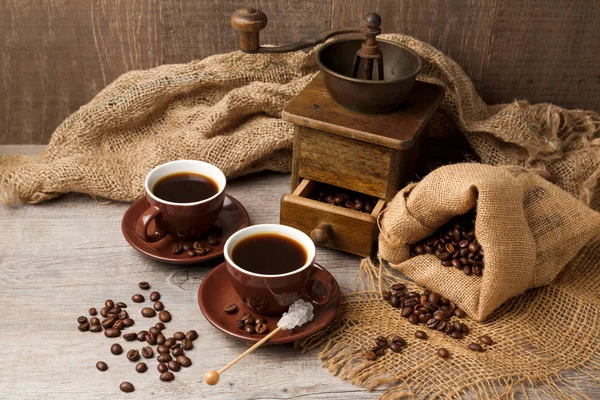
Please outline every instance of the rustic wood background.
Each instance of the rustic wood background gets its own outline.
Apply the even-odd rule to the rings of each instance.
[[[490,102],[510,101],[516,98],[525,98],[533,102],[552,102],[563,106],[599,110],[600,106],[600,9],[599,1],[589,0],[390,0],[221,0],[0,0],[0,144],[15,143],[33,144],[46,142],[59,123],[122,73],[130,70],[148,68],[167,63],[180,63],[235,49],[236,39],[228,19],[235,9],[248,5],[263,9],[271,21],[262,35],[262,43],[284,44],[327,28],[356,25],[367,11],[374,10],[383,15],[383,32],[398,32],[410,34],[439,48],[458,62],[472,78],[483,97]]]

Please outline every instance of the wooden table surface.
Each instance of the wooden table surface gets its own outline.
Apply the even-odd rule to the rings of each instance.
[[[32,206],[0,207],[3,235],[0,251],[0,342],[4,347],[0,354],[0,398],[59,398],[63,399],[104,398],[120,396],[119,382],[131,381],[137,389],[126,398],[147,398],[152,395],[169,398],[252,399],[281,399],[298,398],[323,399],[342,398],[365,399],[378,397],[329,374],[317,357],[318,349],[304,354],[287,345],[261,348],[226,372],[218,386],[210,388],[202,382],[205,370],[221,368],[246,349],[245,343],[227,336],[208,323],[200,312],[197,301],[197,290],[202,280],[214,265],[172,266],[153,261],[129,246],[121,234],[121,219],[129,203],[102,204],[87,196],[67,195],[56,200]],[[142,305],[132,303],[131,295],[141,292],[137,285],[139,281],[147,281],[162,294],[162,301],[174,316],[165,333],[196,328],[200,336],[189,355],[193,362],[192,366],[177,373],[174,382],[161,382],[158,378],[156,357],[147,361],[149,371],[140,375],[134,369],[135,364],[125,359],[125,354],[114,356],[109,351],[111,343],[121,343],[125,351],[131,348],[141,349],[141,343],[107,338],[101,333],[78,332],[76,319],[91,307],[101,308],[105,299],[127,302],[132,315],[138,315]],[[265,173],[230,181],[227,191],[244,204],[253,223],[279,223],[279,204],[281,196],[289,191],[290,174]],[[358,269],[360,258],[320,247],[316,257],[342,284],[350,285]],[[0,154],[31,154],[41,150],[42,146],[0,146]],[[101,359],[109,365],[108,371],[100,372],[94,366]],[[139,315],[133,328],[140,328],[143,319]]]
[[[287,345],[261,348],[225,373],[218,387],[209,387],[203,383],[204,372],[209,369],[219,369],[246,349],[246,344],[224,334],[213,327],[202,316],[197,303],[197,289],[212,266],[172,266],[153,261],[130,247],[121,234],[121,219],[128,203],[102,204],[84,195],[68,195],[56,200],[32,206],[0,207],[3,235],[0,253],[0,342],[3,348],[0,354],[0,398],[51,398],[70,399],[163,396],[167,398],[254,399],[368,399],[377,398],[380,392],[368,392],[331,375],[317,358],[318,350],[302,354]],[[131,303],[131,295],[140,292],[137,283],[147,281],[162,294],[162,301],[174,316],[165,333],[196,328],[200,335],[189,355],[193,362],[192,366],[177,373],[174,382],[161,382],[158,378],[156,357],[148,361],[149,371],[140,375],[124,355],[113,356],[108,349],[113,342],[122,343],[124,350],[142,347],[140,342],[126,342],[123,338],[108,339],[102,334],[78,332],[76,319],[91,307],[101,308],[105,299],[127,302],[131,315],[138,315],[142,305]],[[278,223],[280,197],[289,190],[290,174],[263,173],[231,181],[227,190],[246,206],[252,223]],[[341,285],[349,288],[358,270],[360,258],[332,250],[318,247],[317,258],[336,278]],[[33,154],[39,152],[43,146],[0,146],[0,154]],[[580,384],[591,398],[600,398],[600,389],[588,380]],[[135,393],[120,393],[119,385],[123,380],[135,384]],[[106,361],[110,368],[104,372],[97,371],[94,364],[100,360]],[[142,325],[141,316],[136,318],[134,331]]]

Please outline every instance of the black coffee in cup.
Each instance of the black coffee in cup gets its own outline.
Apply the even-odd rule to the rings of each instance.
[[[178,172],[163,177],[156,182],[152,188],[152,193],[157,197],[166,201],[177,203],[191,203],[201,201],[210,198],[219,192],[218,184],[210,178],[200,174],[188,172]]]
[[[274,233],[258,233],[240,240],[233,248],[231,254],[232,261],[239,267],[247,271],[264,275],[275,275],[288,273],[297,270],[306,264],[308,257],[306,250],[298,241],[285,235]]]

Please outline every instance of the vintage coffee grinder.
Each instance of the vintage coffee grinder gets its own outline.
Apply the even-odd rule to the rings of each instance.
[[[420,151],[420,135],[441,102],[443,91],[440,87],[415,80],[421,69],[421,59],[410,49],[394,42],[375,39],[380,32],[381,17],[374,13],[366,14],[362,29],[345,28],[326,31],[310,39],[304,39],[294,44],[277,47],[259,47],[259,32],[267,25],[267,17],[262,11],[244,7],[232,15],[232,24],[240,33],[240,50],[253,53],[282,53],[311,47],[334,35],[363,32],[366,38],[334,40],[323,45],[316,54],[321,71],[283,110],[283,119],[295,124],[292,176],[292,193],[282,196],[280,222],[308,233],[315,243],[363,256],[375,256],[378,236],[377,217],[386,204],[408,181],[412,176]],[[325,184],[372,197],[372,206],[361,211],[319,201],[318,194]]]

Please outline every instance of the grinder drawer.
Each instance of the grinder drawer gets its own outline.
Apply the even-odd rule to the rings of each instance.
[[[378,199],[370,213],[350,209],[332,204],[324,203],[313,198],[322,184],[304,178],[291,195],[287,194],[282,197],[280,219],[281,224],[291,226],[300,230],[309,235],[316,244],[344,251],[362,256],[375,256],[378,232],[377,216],[382,210],[385,204],[384,199]]]

